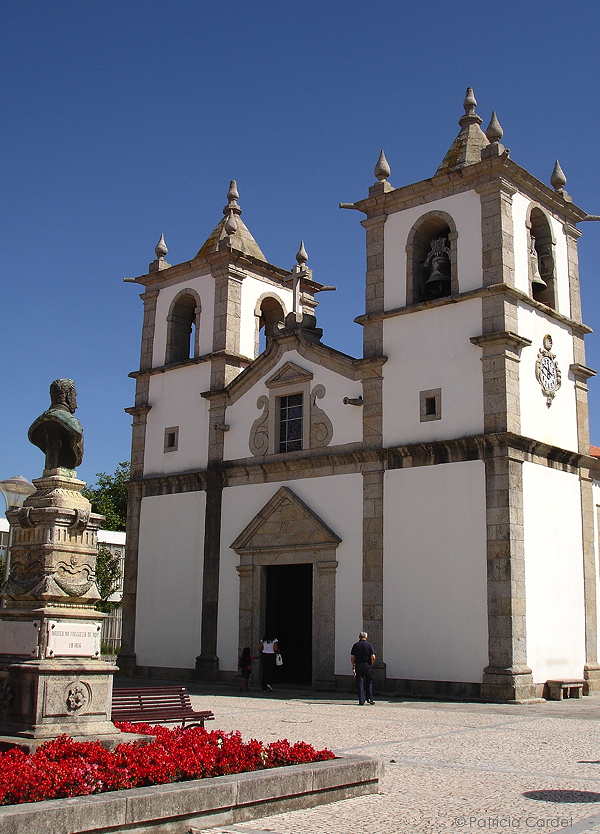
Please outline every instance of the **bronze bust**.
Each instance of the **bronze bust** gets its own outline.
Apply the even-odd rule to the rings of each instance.
[[[46,456],[44,472],[60,468],[73,470],[81,463],[83,455],[83,429],[78,419],[73,416],[77,407],[76,392],[74,381],[70,379],[57,379],[50,384],[51,407],[40,415],[29,428],[28,435],[30,442],[42,450]]]

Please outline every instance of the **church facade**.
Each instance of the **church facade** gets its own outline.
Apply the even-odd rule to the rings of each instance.
[[[368,196],[344,207],[357,213],[366,232],[366,279],[363,356],[355,358],[325,345],[315,314],[318,293],[327,288],[314,279],[303,244],[290,271],[269,263],[242,219],[236,183],[232,181],[222,219],[193,259],[171,267],[162,237],[148,273],[137,278],[144,307],[140,368],[136,371],[130,490],[121,667],[166,676],[234,677],[241,649],[255,646],[264,634],[280,638],[285,660],[281,679],[329,690],[351,684],[348,650],[358,631],[365,629],[377,650],[379,686],[399,693],[526,701],[544,694],[547,680],[582,678],[589,692],[599,687],[597,537],[589,452],[586,368],[577,258],[578,223],[587,216],[569,197],[558,162],[548,187],[509,158],[495,114],[485,133],[469,88],[458,134],[433,178],[393,188],[383,151]]]

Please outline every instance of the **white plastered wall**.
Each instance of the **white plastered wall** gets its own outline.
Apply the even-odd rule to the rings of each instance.
[[[513,197],[512,206],[513,228],[514,264],[515,287],[529,296],[529,250],[528,231],[526,225],[526,219],[528,208],[532,203],[530,199],[517,192]],[[554,251],[555,265],[555,281],[557,293],[557,310],[565,316],[570,317],[570,298],[568,272],[567,248],[566,237],[561,223],[542,209],[551,226],[555,241]]]
[[[210,362],[204,362],[199,364],[190,364],[152,375],[149,387],[149,401],[151,408],[147,416],[144,462],[144,475],[170,473],[203,468],[207,465],[208,449],[208,401],[201,397],[201,393],[208,390],[210,381]],[[164,432],[167,427],[179,427],[178,446],[176,451],[164,452]]]
[[[205,493],[199,491],[143,498],[141,505],[137,594],[136,633],[136,652],[138,665],[194,669],[195,658],[200,652],[202,582],[204,537]]]
[[[445,439],[475,434],[483,432],[483,393],[481,349],[470,342],[469,337],[481,335],[482,308],[480,298],[458,304],[446,305],[384,320],[384,353],[389,359],[383,367],[383,417],[384,445],[402,444]],[[420,422],[420,391],[442,388],[442,419]]]
[[[593,481],[593,504],[594,526],[594,542],[595,564],[596,590],[597,638],[600,647],[600,531],[599,527],[600,517],[600,479],[596,476]]]
[[[524,304],[518,306],[518,331],[519,335],[531,340],[533,345],[522,349],[519,372],[520,394],[521,434],[569,450],[578,451],[575,384],[568,367],[573,363],[573,340],[568,327],[547,316],[543,313]],[[553,343],[552,350],[556,357],[561,373],[561,384],[549,408],[535,373],[535,366],[539,351],[542,347],[545,334],[551,335]]]
[[[298,495],[342,540],[335,552],[338,565],[336,572],[335,674],[348,674],[349,650],[362,623],[362,475],[354,474],[230,487],[223,490],[218,632],[218,653],[221,670],[231,671],[237,669],[239,625],[239,579],[236,568],[240,558],[229,546],[281,486],[286,486]]]
[[[157,297],[153,351],[153,367],[159,367],[165,364],[165,360],[167,337],[167,318],[172,302],[177,295],[186,289],[193,289],[201,298],[201,310],[199,332],[199,354],[203,355],[211,352],[213,348],[213,332],[215,281],[212,275],[209,273],[193,277],[188,280],[162,288]]]
[[[542,683],[549,679],[582,678],[585,661],[585,628],[581,510],[579,476],[532,463],[524,462],[523,467],[523,493],[526,606],[527,662],[532,670],[534,683]]]
[[[388,678],[472,682],[479,682],[488,658],[485,487],[485,470],[481,460],[387,471],[385,475],[384,511],[384,651]]]
[[[457,260],[459,291],[464,292],[482,286],[482,276],[481,202],[479,195],[474,191],[468,191],[389,215],[384,226],[384,263],[385,285],[384,293],[385,309],[392,309],[404,306],[406,302],[406,245],[409,232],[420,217],[432,211],[443,211],[452,216],[457,228]]]
[[[319,383],[325,387],[325,396],[317,401],[317,406],[325,412],[333,424],[333,436],[330,446],[362,441],[362,408],[343,404],[343,397],[355,398],[362,394],[362,386],[360,382],[350,380],[301,356],[297,351],[288,351],[281,357],[276,366],[266,372],[264,378],[259,381],[233,404],[228,407],[226,413],[226,423],[231,427],[224,437],[224,459],[229,460],[250,457],[249,440],[252,424],[264,411],[257,408],[257,400],[262,395],[269,395],[269,390],[263,382],[276,373],[277,369],[289,361],[313,373],[314,377],[310,384],[310,391]],[[307,416],[308,405],[305,404],[305,420]]]
[[[248,275],[243,279],[241,293],[241,319],[240,342],[240,353],[251,358],[256,357],[255,345],[257,321],[255,314],[257,302],[261,297],[267,295],[279,300],[286,314],[290,312],[292,307],[292,290],[270,284],[259,278]]]

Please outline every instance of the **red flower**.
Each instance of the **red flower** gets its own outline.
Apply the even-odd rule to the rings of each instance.
[[[202,728],[170,729],[160,726],[120,722],[115,725],[123,731],[154,736],[154,740],[146,745],[138,742],[120,744],[114,751],[107,751],[98,741],[76,742],[65,735],[44,744],[32,755],[16,749],[0,754],[0,804],[14,804],[63,797],[71,797],[127,788],[207,777],[335,758],[330,750],[316,750],[305,742],[291,743],[284,739],[266,745],[254,739],[244,743],[239,732],[208,731]]]

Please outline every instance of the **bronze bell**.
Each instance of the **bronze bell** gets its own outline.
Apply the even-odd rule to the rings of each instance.
[[[532,265],[532,288],[535,287],[542,289],[546,288],[547,284],[543,279],[539,271],[539,258],[533,241],[532,243],[530,253],[530,257]]]
[[[428,297],[435,298],[447,294],[450,282],[450,276],[434,264],[431,272],[425,283],[426,292]]]
[[[425,282],[424,288],[427,297],[433,299],[449,294],[450,288],[450,261],[449,257],[450,251],[447,240],[444,236],[440,236],[431,240],[429,251],[426,259],[424,263],[425,267],[430,266],[430,273]]]

